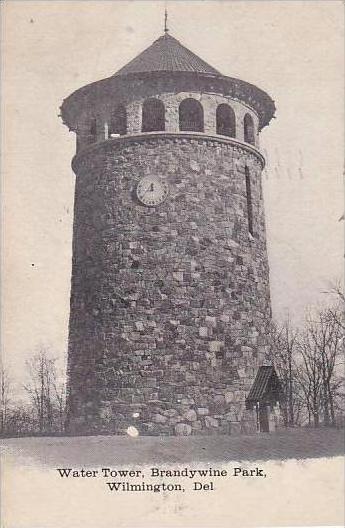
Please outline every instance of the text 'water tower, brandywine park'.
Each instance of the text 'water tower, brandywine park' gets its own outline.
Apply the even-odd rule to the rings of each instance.
[[[72,164],[76,176],[74,214],[72,277],[69,326],[67,428],[70,433],[122,433],[131,424],[142,434],[178,435],[201,434],[236,434],[269,429],[270,413],[279,399],[279,383],[267,355],[267,330],[271,315],[264,209],[261,176],[265,161],[259,149],[259,133],[270,121],[275,111],[274,103],[267,94],[252,84],[223,75],[185,47],[166,31],[154,43],[112,76],[81,88],[64,100],[61,109],[63,121],[77,136],[77,151]]]

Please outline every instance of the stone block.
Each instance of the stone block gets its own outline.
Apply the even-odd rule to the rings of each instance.
[[[154,423],[161,424],[165,424],[167,421],[168,420],[167,417],[157,413],[152,416],[152,420]]]
[[[208,328],[206,327],[199,327],[199,336],[202,337],[207,337],[208,335]]]
[[[220,351],[220,350],[224,343],[220,341],[211,341],[209,344],[209,348],[210,352],[216,352]]]
[[[202,422],[198,420],[199,421],[196,421],[192,423],[192,427],[193,431],[201,431],[202,429]]]
[[[197,416],[196,412],[192,409],[191,409],[182,414],[183,419],[189,421],[189,422],[193,422],[197,420]]]
[[[175,434],[178,436],[187,436],[191,435],[192,431],[192,429],[191,425],[184,423],[179,423],[175,425]]]
[[[215,328],[217,324],[216,321],[216,317],[210,316],[206,316],[205,318],[205,322],[208,327]]]
[[[236,390],[234,393],[234,401],[237,402],[241,402],[245,401],[245,392],[243,391]]]
[[[168,409],[163,412],[164,416],[166,416],[170,418],[173,417],[177,416],[178,413],[176,409]]]
[[[179,403],[184,406],[189,406],[194,404],[194,400],[190,398],[182,398]]]
[[[170,425],[174,425],[178,423],[183,421],[182,417],[180,415],[176,415],[176,416],[168,418],[168,422]]]
[[[234,401],[234,392],[232,391],[227,391],[225,394],[225,401],[226,403],[230,403]]]
[[[155,424],[151,422],[145,422],[142,424],[143,432],[150,434],[155,430]]]
[[[209,409],[205,407],[199,407],[201,408],[197,408],[197,414],[200,416],[207,416],[209,413]]]
[[[100,419],[105,422],[109,422],[113,417],[113,415],[112,410],[110,405],[108,405],[101,408],[100,413]]]
[[[226,419],[230,422],[234,422],[237,421],[238,417],[237,413],[233,410],[225,414]]]
[[[191,160],[190,163],[190,167],[192,171],[196,172],[200,172],[200,166],[195,160]]]
[[[205,419],[205,424],[207,428],[218,428],[218,420],[210,416],[206,416]]]

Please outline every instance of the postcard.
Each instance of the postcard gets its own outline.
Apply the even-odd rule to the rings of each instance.
[[[336,0],[156,1],[6,0],[1,4],[2,24],[2,134],[3,268],[0,442],[2,465],[2,528],[197,528],[344,525],[344,301],[343,268],[344,212],[342,185],[344,140],[344,4]]]

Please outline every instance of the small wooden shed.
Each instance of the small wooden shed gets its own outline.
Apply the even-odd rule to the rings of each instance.
[[[273,366],[261,366],[258,371],[256,377],[246,400],[246,408],[250,410],[255,409],[257,420],[257,430],[260,432],[269,432],[275,430],[280,417],[280,409],[284,401],[283,393],[281,384],[277,374]]]

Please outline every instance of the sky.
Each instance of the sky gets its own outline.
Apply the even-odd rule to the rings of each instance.
[[[2,196],[4,224],[2,234],[2,358],[19,390],[25,375],[25,361],[41,347],[47,347],[62,366],[66,356],[68,330],[74,179],[70,163],[75,151],[75,136],[60,122],[59,108],[64,98],[80,87],[111,75],[154,41],[163,33],[164,1],[53,1],[7,0],[2,7],[2,104],[1,113],[2,147]],[[269,93],[277,106],[276,118],[261,132],[261,146],[267,157],[267,165],[263,176],[273,316],[282,320],[289,314],[298,325],[307,307],[329,301],[330,284],[343,276],[343,246],[344,222],[338,220],[343,214],[343,188],[344,108],[343,5],[341,1],[324,0],[294,1],[189,1],[167,1],[170,33],[198,55],[223,73],[255,84]]]

